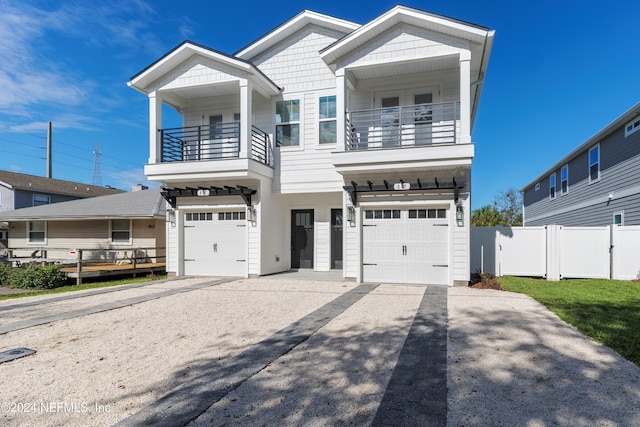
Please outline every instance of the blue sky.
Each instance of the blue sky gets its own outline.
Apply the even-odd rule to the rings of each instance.
[[[53,121],[53,177],[92,184],[94,172],[94,146],[99,143],[102,184],[127,189],[133,184],[146,181],[142,168],[148,157],[148,104],[145,96],[125,85],[129,78],[186,39],[231,54],[304,9],[308,9],[363,24],[396,5],[395,1],[343,1],[271,2],[134,1],[0,1],[0,168],[42,176],[46,173],[45,151],[47,122]],[[497,31],[473,136],[477,149],[472,172],[472,208],[490,203],[498,192],[511,187],[520,188],[640,100],[640,57],[638,53],[640,1],[607,2],[542,0],[537,2],[501,1],[490,2],[438,0],[434,1],[406,1],[402,4],[482,25]]]

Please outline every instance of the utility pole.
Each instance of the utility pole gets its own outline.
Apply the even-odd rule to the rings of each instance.
[[[50,121],[48,122],[47,143],[47,164],[46,177],[48,178],[52,178],[52,122]]]

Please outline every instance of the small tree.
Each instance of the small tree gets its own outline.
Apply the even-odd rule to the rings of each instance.
[[[471,226],[519,226],[523,224],[522,207],[522,198],[520,193],[512,187],[508,189],[500,191],[494,198],[492,205],[486,205],[476,210],[472,211],[471,222]]]
[[[502,217],[500,213],[494,206],[490,205],[485,205],[478,209],[472,211],[471,218],[471,226],[486,226],[490,227],[493,226],[500,225],[502,221]]]
[[[502,223],[499,225],[508,226],[520,226],[523,224],[522,203],[522,197],[521,193],[511,186],[508,190],[503,190],[494,198],[493,205],[500,214],[502,218]]]

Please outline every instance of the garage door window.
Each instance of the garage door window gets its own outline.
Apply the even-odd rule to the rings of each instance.
[[[400,210],[393,210],[387,209],[385,210],[379,209],[375,210],[365,210],[365,219],[400,219]]]
[[[447,209],[412,209],[408,211],[408,217],[411,219],[446,219],[446,215]]]
[[[213,213],[209,212],[203,212],[199,213],[195,212],[196,213],[187,213],[185,217],[186,222],[187,221],[212,221],[213,219]]]
[[[225,220],[227,221],[232,220],[243,220],[247,217],[244,211],[235,211],[233,212],[219,212],[218,215],[218,220],[222,221]]]

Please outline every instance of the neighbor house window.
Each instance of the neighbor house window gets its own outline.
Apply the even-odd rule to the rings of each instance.
[[[33,195],[33,206],[37,206],[50,204],[50,197],[45,195],[40,195],[37,194]]]
[[[46,223],[43,221],[32,221],[28,223],[28,243],[46,243]]]
[[[319,98],[319,144],[335,144],[337,139],[336,132],[336,96],[324,96]]]
[[[589,164],[589,182],[597,182],[600,178],[600,156],[599,151],[600,145],[598,144],[590,149],[588,154]]]
[[[539,191],[540,189],[540,182],[539,182],[535,184],[535,188],[534,191]]]
[[[627,137],[639,130],[640,130],[640,116],[638,116],[630,122],[625,126],[625,137]]]
[[[127,219],[115,219],[111,221],[111,243],[131,243],[131,220]]]
[[[569,171],[568,168],[568,164],[564,166],[563,166],[561,170],[561,194],[564,194],[568,193],[568,175]]]
[[[556,196],[556,174],[555,172],[549,176],[549,191],[550,199],[552,199],[553,200]]]
[[[621,212],[617,212],[613,214],[613,224],[616,225],[623,226],[624,224],[624,213],[622,210]]]
[[[276,146],[299,146],[300,120],[300,101],[296,99],[294,100],[276,101],[276,114],[275,118],[276,124]]]

